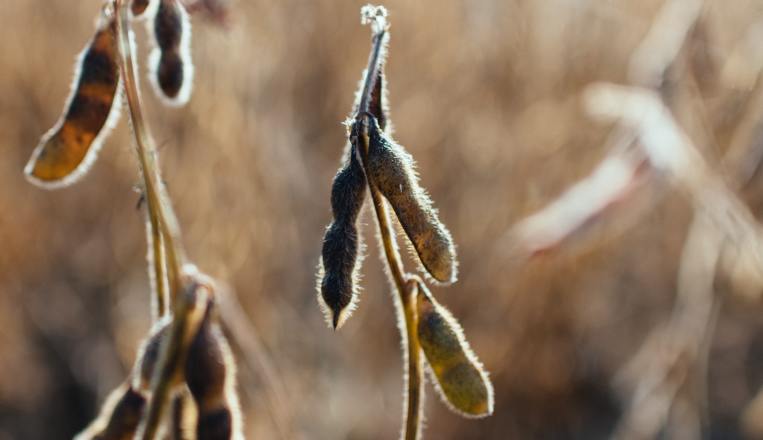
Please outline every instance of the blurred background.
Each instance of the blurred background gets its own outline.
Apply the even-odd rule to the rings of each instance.
[[[594,80],[627,83],[630,57],[654,23],[664,0],[442,0],[435,2],[387,1],[392,36],[386,72],[395,138],[415,156],[421,177],[458,245],[461,279],[454,286],[433,288],[434,295],[461,321],[468,339],[495,382],[495,415],[479,421],[452,415],[427,384],[426,439],[606,439],[616,430],[633,394],[618,385],[621,372],[654,330],[669,320],[676,297],[677,270],[692,211],[685,195],[668,188],[628,227],[592,231],[575,243],[527,260],[510,253],[512,225],[554,200],[606,156],[609,125],[589,119],[581,104],[581,91]],[[185,108],[167,109],[144,87],[146,109],[160,152],[165,178],[180,220],[189,254],[199,267],[231,287],[283,389],[281,397],[291,439],[389,439],[398,436],[402,409],[402,362],[393,306],[375,241],[373,220],[367,211],[363,219],[367,249],[359,308],[338,333],[327,328],[315,299],[315,275],[325,226],[330,222],[329,191],[346,138],[344,126],[369,51],[369,30],[359,23],[360,1],[255,0],[231,2],[227,28],[199,14],[193,17],[194,96]],[[124,379],[150,323],[143,212],[136,208],[138,175],[131,137],[124,116],[85,179],[57,192],[38,189],[25,181],[22,170],[40,136],[56,122],[70,89],[73,60],[91,36],[100,1],[0,1],[0,221],[0,440],[70,438],[92,420],[105,396]],[[763,58],[763,3],[754,0],[708,1],[687,39],[688,61],[673,70],[663,96],[680,86],[688,68],[697,87],[675,112],[690,137],[705,136],[703,155],[717,171],[737,125],[754,106]],[[681,423],[712,439],[760,438],[763,412],[750,405],[763,384],[763,316],[758,296],[739,296],[725,283],[715,283],[722,303],[707,344],[706,368],[681,393],[695,417],[689,423],[672,412],[661,438],[681,438]],[[278,438],[266,395],[267,381],[247,371],[239,354],[240,384],[248,438]],[[763,180],[755,175],[741,195],[754,214],[763,214]],[[142,24],[135,30],[143,62],[149,46]],[[706,117],[690,128],[681,120],[701,110]],[[750,149],[763,140],[753,135]]]

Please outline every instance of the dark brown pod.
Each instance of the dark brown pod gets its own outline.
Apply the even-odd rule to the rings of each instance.
[[[362,245],[357,226],[357,221],[362,208],[366,192],[366,179],[356,152],[357,146],[352,144],[346,156],[345,165],[334,178],[331,195],[331,203],[334,220],[328,227],[324,237],[319,275],[321,280],[318,299],[329,323],[336,329],[341,326],[354,308],[357,296],[357,281],[360,265]]]
[[[204,413],[200,413],[198,418],[197,433],[197,440],[223,440],[232,439],[234,415],[228,408],[223,407]]]
[[[450,233],[440,221],[430,198],[420,186],[415,172],[413,159],[403,148],[385,136],[380,130],[374,117],[368,115],[358,120],[358,124],[365,120],[369,125],[369,140],[366,170],[373,184],[389,202],[424,267],[434,280],[443,283],[455,283],[457,276],[457,266],[456,253]]]
[[[179,106],[187,103],[191,93],[194,70],[190,55],[191,29],[188,14],[183,5],[177,0],[158,0],[158,5],[151,28],[152,34],[156,44],[149,57],[149,76],[156,92],[165,104],[172,106]]]
[[[143,343],[139,349],[135,370],[135,376],[133,379],[133,388],[145,391],[149,391],[155,367],[158,362],[162,342],[168,333],[170,324],[169,318],[165,318],[154,325],[150,335]]]
[[[389,112],[387,104],[387,92],[383,70],[380,69],[371,94],[371,99],[369,103],[369,112],[377,119],[380,130],[384,132],[387,131],[389,116]]]
[[[127,384],[123,384],[112,392],[107,399],[99,416],[86,430],[76,436],[74,440],[131,440],[134,436],[141,419],[146,402],[146,398]]]
[[[450,312],[436,301],[423,283],[418,283],[419,292],[416,301],[418,319],[417,330],[418,339],[431,370],[436,387],[443,399],[453,411],[468,417],[483,417],[493,413],[493,387],[483,367],[468,345],[460,325]]]
[[[93,162],[102,143],[119,117],[120,107],[120,96],[119,92],[120,76],[117,59],[116,22],[112,19],[101,19],[95,35],[78,59],[72,90],[62,117],[42,138],[25,168],[25,173],[30,181],[42,187],[53,188],[65,186],[79,179]]]
[[[133,17],[137,18],[142,17],[144,13],[148,10],[152,3],[152,0],[132,0],[130,7]]]
[[[189,348],[185,366],[185,375],[186,383],[198,409],[197,436],[199,440],[217,440],[239,438],[240,420],[238,401],[235,391],[235,367],[230,349],[220,327],[215,320],[213,303],[210,303],[200,327]]]

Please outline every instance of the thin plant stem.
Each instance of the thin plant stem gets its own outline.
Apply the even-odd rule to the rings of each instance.
[[[129,3],[125,0],[114,0],[114,13],[116,18],[120,57],[119,62],[123,85],[136,142],[136,148],[144,182],[149,215],[155,217],[155,222],[161,233],[167,267],[167,276],[171,300],[181,291],[180,279],[180,269],[186,262],[185,252],[181,243],[179,225],[165,189],[158,165],[155,146],[142,112],[141,101],[135,73],[130,32],[129,11]]]
[[[386,34],[386,27],[378,33],[374,34],[372,42],[372,50],[369,59],[369,65],[364,83],[361,99],[358,110],[360,113],[368,111],[374,86],[379,76],[384,57],[383,55],[384,41]]]
[[[421,351],[416,329],[417,319],[415,304],[415,283],[408,283],[409,277],[404,270],[393,229],[390,222],[386,203],[378,189],[366,173],[368,183],[378,224],[384,252],[389,270],[400,300],[395,302],[397,315],[405,323],[405,333],[400,329],[407,361],[405,376],[407,380],[406,389],[407,400],[402,435],[405,440],[417,440],[420,436],[421,415],[423,398]],[[365,168],[370,143],[368,113],[374,87],[379,78],[385,56],[385,46],[388,35],[388,26],[385,9],[379,8],[368,12],[374,16],[366,16],[364,20],[372,26],[372,47],[357,111],[356,122],[361,124],[360,138],[362,151],[357,151]]]
[[[199,296],[201,289],[194,283],[181,279],[181,268],[186,265],[186,256],[181,242],[179,225],[163,183],[157,158],[156,148],[143,115],[133,59],[129,15],[129,3],[125,0],[113,0],[119,48],[119,63],[123,85],[136,142],[136,149],[142,174],[153,243],[154,261],[154,270],[157,277],[157,295],[164,291],[163,283],[165,274],[162,265],[166,264],[166,275],[170,304],[173,314],[173,318],[168,336],[162,343],[159,359],[151,381],[151,398],[143,418],[137,437],[144,440],[150,440],[155,437],[167,402],[178,373],[178,369],[186,355],[190,335],[194,334],[204,313],[199,314]],[[161,298],[158,304],[166,302]]]
[[[402,335],[407,361],[405,376],[407,380],[406,389],[407,402],[405,412],[403,439],[408,440],[417,440],[420,435],[421,416],[423,399],[423,379],[421,357],[421,351],[416,329],[417,323],[417,317],[415,305],[415,283],[408,283],[409,276],[404,271],[396,240],[394,231],[391,225],[386,205],[379,190],[371,180],[367,178],[377,220],[384,251],[391,276],[399,296],[399,301],[395,302],[398,316],[403,318],[406,334]],[[361,117],[362,129],[361,134],[364,164],[367,157],[370,140],[368,130],[369,126],[367,117]]]
[[[152,264],[154,283],[154,300],[155,302],[154,319],[157,320],[166,315],[168,311],[167,303],[166,282],[166,266],[164,246],[158,220],[156,215],[153,216],[149,207],[147,211],[148,222],[146,224],[148,235],[151,241]]]

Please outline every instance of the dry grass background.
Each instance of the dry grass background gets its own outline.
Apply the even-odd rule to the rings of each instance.
[[[507,231],[515,222],[550,201],[599,162],[609,127],[589,120],[580,106],[580,90],[594,80],[625,82],[629,55],[649,28],[662,1],[501,0],[417,2],[389,0],[392,39],[387,72],[396,138],[415,155],[423,179],[460,249],[461,282],[433,293],[456,314],[496,385],[496,412],[479,422],[452,416],[428,389],[426,438],[605,438],[617,422],[621,401],[610,384],[617,371],[640,347],[649,330],[669,316],[674,296],[676,270],[689,218],[688,202],[673,193],[637,225],[618,237],[596,237],[581,250],[546,257],[521,266],[505,252]],[[368,30],[359,25],[359,1],[258,0],[233,3],[233,25],[227,32],[195,17],[193,51],[197,71],[194,95],[186,109],[167,110],[144,88],[170,194],[180,217],[190,256],[207,272],[233,286],[287,389],[286,399],[297,437],[311,439],[387,439],[397,436],[401,413],[401,362],[393,308],[375,247],[368,250],[360,308],[337,334],[327,329],[314,297],[315,272],[324,227],[330,219],[329,190],[345,140],[341,122],[348,113],[369,46]],[[56,121],[68,92],[73,60],[91,34],[99,1],[0,1],[0,258],[0,439],[68,438],[87,424],[105,394],[121,381],[149,324],[143,217],[136,207],[136,163],[124,117],[88,176],[73,187],[53,192],[42,191],[25,182],[21,171],[40,135]],[[706,431],[711,438],[740,438],[739,415],[763,383],[763,322],[760,305],[726,295],[711,350]],[[753,0],[709,1],[706,17],[711,64],[706,73],[716,86],[702,101],[727,116],[706,127],[721,138],[739,116],[763,58],[762,3]],[[273,438],[274,433],[258,378],[242,378],[247,432],[250,438]],[[746,198],[754,212],[761,213],[761,193]]]

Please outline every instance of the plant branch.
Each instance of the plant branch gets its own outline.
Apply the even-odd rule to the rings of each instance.
[[[402,317],[405,325],[405,334],[400,328],[407,360],[406,370],[407,382],[407,402],[405,414],[403,439],[408,440],[414,440],[419,438],[421,421],[422,399],[423,391],[422,386],[423,380],[420,347],[416,330],[417,320],[415,305],[415,282],[409,282],[409,276],[405,274],[395,237],[394,231],[391,225],[386,205],[379,190],[366,174],[369,188],[371,195],[378,224],[384,252],[392,278],[400,299],[396,303],[398,318]],[[367,114],[360,114],[357,123],[361,124],[360,141],[362,161],[365,168],[370,143],[369,132],[369,122]]]
[[[372,47],[363,87],[360,97],[360,102],[358,108],[358,115],[368,111],[374,87],[379,76],[385,56],[385,49],[388,38],[388,23],[386,19],[387,12],[385,8],[381,6],[376,7],[368,5],[361,9],[362,19],[363,24],[371,23],[372,29]]]
[[[136,79],[131,40],[129,3],[125,0],[114,0],[114,12],[118,30],[119,62],[123,85],[136,142],[136,148],[143,177],[149,216],[155,218],[150,222],[157,225],[161,233],[167,267],[167,275],[171,300],[180,292],[180,269],[186,262],[185,252],[181,243],[179,225],[165,189],[158,165],[155,146],[142,112],[141,101]]]
[[[155,321],[166,315],[168,311],[167,302],[166,283],[166,265],[164,245],[157,216],[151,214],[150,208],[147,212],[147,221],[146,225],[148,238],[151,246],[151,268],[153,271],[153,278],[154,308],[153,312]]]

